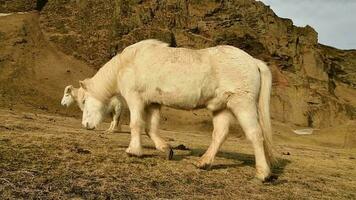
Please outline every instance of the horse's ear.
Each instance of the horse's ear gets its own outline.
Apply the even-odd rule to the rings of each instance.
[[[85,80],[83,81],[79,81],[79,83],[80,87],[84,89],[85,91],[87,89],[86,82],[85,84]]]
[[[72,85],[68,85],[65,89],[65,93],[68,94],[72,92],[73,88],[73,86]]]

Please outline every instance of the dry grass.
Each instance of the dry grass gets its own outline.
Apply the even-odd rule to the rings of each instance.
[[[264,184],[254,181],[254,160],[251,147],[247,141],[236,138],[234,133],[225,143],[215,162],[213,169],[209,171],[196,169],[192,164],[208,147],[211,133],[205,132],[186,132],[162,131],[162,135],[174,146],[183,144],[191,150],[175,150],[174,161],[168,161],[154,149],[151,141],[144,135],[145,158],[126,157],[124,151],[129,141],[129,133],[125,132],[106,135],[99,131],[87,131],[80,128],[80,120],[74,118],[0,110],[0,193],[1,199],[66,199],[70,198],[89,199],[266,199],[356,199],[356,184],[355,153],[354,149],[337,149],[300,144],[283,143],[283,137],[277,136],[278,145],[277,150],[281,161],[279,166],[273,170],[280,178],[272,183]]]

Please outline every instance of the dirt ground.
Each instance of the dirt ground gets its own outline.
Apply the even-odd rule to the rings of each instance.
[[[103,134],[104,130],[109,127],[108,122],[102,124],[98,130],[88,131],[81,128],[80,112],[76,109],[64,109],[59,104],[63,89],[68,84],[77,84],[77,81],[93,74],[93,70],[84,63],[62,53],[47,41],[38,27],[38,15],[34,13],[0,16],[0,199],[227,199],[356,199],[356,121],[346,121],[343,125],[314,131],[312,135],[297,135],[291,130],[303,128],[275,121],[273,123],[276,152],[280,162],[272,171],[279,177],[275,182],[262,184],[253,178],[255,173],[253,150],[249,142],[245,139],[238,125],[234,124],[229,137],[221,149],[211,170],[207,171],[198,169],[193,165],[209,146],[212,128],[210,114],[203,110],[193,111],[180,111],[163,108],[161,134],[174,147],[182,145],[188,148],[184,150],[174,149],[174,159],[170,161],[165,160],[163,155],[154,149],[153,144],[147,136],[143,135],[145,157],[141,158],[127,157],[125,152],[130,136],[128,126],[123,125],[123,131],[111,134]],[[127,124],[127,116],[122,123]]]
[[[223,146],[215,161],[214,166],[208,171],[198,169],[192,164],[207,148],[210,142],[210,133],[198,131],[175,131],[174,126],[162,128],[161,135],[175,147],[182,144],[188,148],[187,150],[174,149],[175,155],[172,161],[165,160],[163,155],[154,149],[154,145],[147,136],[143,136],[143,140],[145,156],[141,158],[128,157],[124,151],[129,142],[129,127],[123,124],[123,131],[111,134],[102,133],[110,125],[106,122],[96,131],[88,131],[80,128],[80,119],[76,118],[40,113],[33,113],[0,109],[0,196],[4,199],[67,199],[71,198],[80,199],[356,199],[356,148],[344,148],[342,143],[332,143],[315,145],[317,140],[321,133],[305,136],[294,135],[286,125],[274,123],[276,148],[280,164],[272,170],[279,177],[275,182],[262,184],[253,179],[255,173],[253,151],[248,141],[237,137],[238,134],[232,133]]]

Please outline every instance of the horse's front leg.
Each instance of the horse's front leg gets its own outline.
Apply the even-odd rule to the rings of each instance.
[[[142,156],[141,133],[144,132],[145,124],[143,117],[145,113],[144,108],[144,104],[137,94],[131,94],[126,97],[127,102],[130,112],[130,120],[131,138],[129,146],[126,150],[126,153],[131,156],[138,156],[138,157]]]
[[[146,121],[148,126],[147,135],[151,138],[155,145],[156,149],[166,154],[166,159],[171,160],[173,156],[173,151],[170,145],[162,138],[158,135],[158,131],[160,119],[160,108],[161,106],[156,104],[152,104],[147,107],[147,117]]]

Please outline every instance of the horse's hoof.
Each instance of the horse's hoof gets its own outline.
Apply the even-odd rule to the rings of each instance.
[[[134,152],[129,149],[125,149],[127,150],[125,151],[127,155],[127,156],[132,157],[141,157],[144,155],[140,152]]]
[[[170,148],[165,151],[166,155],[166,159],[168,160],[172,160],[173,158],[174,153],[172,149],[173,148]]]
[[[168,160],[172,160],[173,158],[174,153],[171,147],[167,146],[169,147],[162,148],[160,149],[156,149],[160,151],[160,154],[163,158],[163,155],[165,159]]]
[[[274,174],[272,174],[266,177],[262,177],[264,178],[256,176],[255,176],[253,180],[257,182],[264,183],[270,183],[276,181],[278,178],[278,176]]]
[[[212,165],[211,164],[198,161],[198,162],[193,163],[193,165],[194,165],[198,168],[204,170],[210,170]]]
[[[271,174],[271,175],[265,178],[264,182],[273,182],[277,180],[278,179],[278,175],[274,174]]]
[[[256,184],[257,184],[261,185],[265,182],[263,181],[259,178],[255,176],[256,177],[251,178],[250,181]]]

